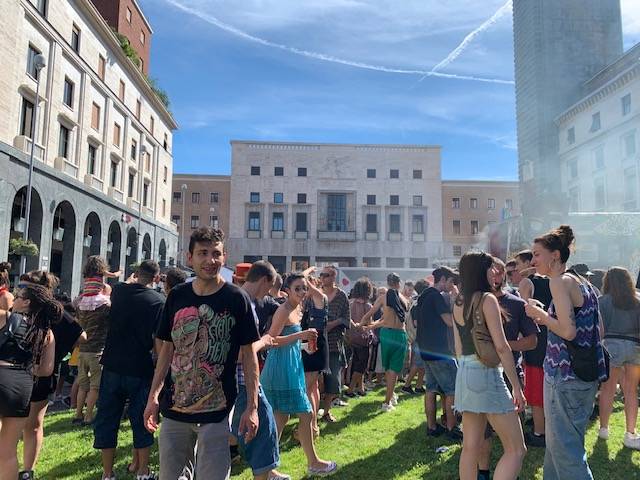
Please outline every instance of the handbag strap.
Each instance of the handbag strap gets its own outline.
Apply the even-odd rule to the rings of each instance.
[[[486,292],[480,292],[474,294],[469,310],[465,318],[465,323],[468,323],[471,318],[471,327],[476,324],[473,318],[478,308],[480,308],[487,294]]]

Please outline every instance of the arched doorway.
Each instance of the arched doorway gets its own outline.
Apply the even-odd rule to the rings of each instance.
[[[27,187],[22,187],[15,195],[12,206],[9,239],[22,238],[26,227],[26,207]],[[41,241],[43,212],[42,202],[40,196],[36,190],[32,188],[31,206],[28,238],[36,244],[40,250]],[[8,259],[12,264],[12,276],[19,274],[20,264],[20,256],[14,255],[8,255]],[[28,256],[26,263],[26,271],[35,270],[39,268],[39,256]]]
[[[138,261],[137,242],[137,233],[135,228],[131,227],[128,231],[127,236],[125,264],[125,277],[128,278],[130,274],[134,271],[135,265]]]
[[[123,268],[120,264],[121,252],[121,245],[122,235],[120,227],[117,221],[112,221],[109,227],[107,242],[106,253],[107,262],[109,265],[111,272],[115,272]],[[116,283],[116,279],[112,279],[112,283]]]
[[[164,269],[167,265],[167,250],[166,243],[164,239],[161,239],[159,246],[159,255],[158,260],[159,266]]]
[[[143,238],[142,251],[142,259],[151,259],[152,250],[151,239],[149,233],[145,234]]]
[[[82,261],[82,267],[84,267],[86,260],[89,256],[100,255],[101,234],[102,236],[100,219],[95,212],[90,212],[85,221],[82,245],[83,250]]]
[[[54,215],[50,260],[50,271],[60,278],[60,287],[61,292],[71,293],[73,274],[73,262],[75,242],[75,236],[76,224],[75,213],[71,204],[67,201],[63,201],[55,208]]]

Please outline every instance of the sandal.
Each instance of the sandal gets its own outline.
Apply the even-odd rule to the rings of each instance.
[[[337,464],[331,460],[327,466],[323,468],[317,468],[309,467],[307,473],[310,476],[318,476],[322,477],[331,475],[337,471]]]
[[[337,421],[335,417],[329,412],[327,412],[322,416],[322,420],[329,423],[334,423]]]

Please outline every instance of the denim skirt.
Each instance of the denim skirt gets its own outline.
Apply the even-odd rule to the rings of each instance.
[[[502,367],[490,368],[483,365],[475,355],[458,356],[458,368],[456,378],[454,408],[457,412],[464,412],[494,414],[502,414],[515,411],[512,396],[504,380]]]

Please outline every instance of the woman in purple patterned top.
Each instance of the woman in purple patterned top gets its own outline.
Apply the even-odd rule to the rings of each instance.
[[[566,266],[574,240],[574,235],[570,226],[563,225],[534,240],[532,264],[539,275],[548,276],[553,300],[547,312],[537,306],[535,300],[530,300],[526,308],[527,315],[548,328],[547,348],[544,365],[545,380],[544,387],[544,403],[546,443],[544,466],[544,480],[577,479],[593,479],[592,474],[588,465],[584,445],[585,431],[592,411],[599,382],[607,378],[599,329],[598,299],[593,287],[582,277],[567,270]],[[583,347],[590,347],[595,338],[599,360],[597,365],[599,380],[587,382],[580,379],[573,370],[566,342],[571,342]]]

